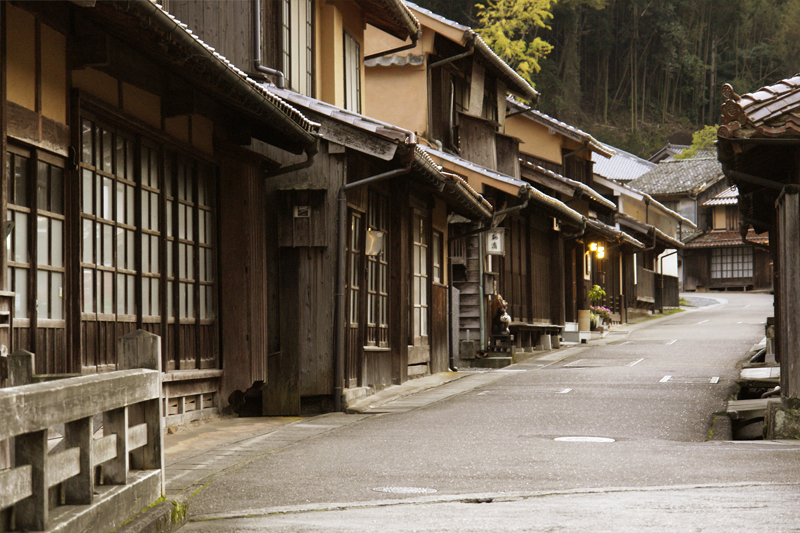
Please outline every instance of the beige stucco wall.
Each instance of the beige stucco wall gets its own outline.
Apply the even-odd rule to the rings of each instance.
[[[365,25],[363,14],[356,3],[344,1],[317,2],[315,16],[316,23],[315,36],[316,41],[315,70],[315,93],[318,99],[333,105],[344,107],[344,32],[346,31],[360,44],[361,56],[361,110],[365,109],[365,75],[363,64],[365,45],[364,39]]]
[[[122,88],[123,110],[156,128],[161,129],[161,114],[160,99],[158,96],[140,89],[127,83],[122,83]]]
[[[41,59],[42,107],[41,112],[45,116],[63,124],[67,123],[67,103],[66,98],[67,90],[66,37],[43,23],[41,29]]]
[[[91,68],[72,71],[72,83],[73,87],[80,89],[99,98],[105,102],[119,108],[119,99],[118,80],[109,75]]]
[[[364,115],[416,132],[420,134],[427,131],[427,69],[423,66],[387,67],[366,67],[367,73],[365,96],[366,104],[364,110]]]
[[[505,134],[519,138],[522,142],[519,148],[521,152],[558,164],[562,164],[561,150],[564,137],[556,133],[550,134],[548,128],[525,117],[521,116],[514,116],[506,119],[505,124]]]
[[[7,20],[6,24],[7,36],[7,99],[28,109],[34,110],[36,101],[36,61],[35,38],[35,21],[34,16],[7,3]]]
[[[725,206],[714,206],[713,209],[713,229],[727,229],[726,224],[727,224],[726,217],[726,210]]]

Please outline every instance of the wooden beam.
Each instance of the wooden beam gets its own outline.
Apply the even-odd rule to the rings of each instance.
[[[0,390],[0,439],[46,429],[65,421],[92,416],[96,413],[110,410],[160,397],[160,379],[157,371],[143,369],[119,371],[109,374],[89,375],[45,383],[28,385],[24,389],[12,388]],[[87,402],[85,398],[92,398],[92,402]]]

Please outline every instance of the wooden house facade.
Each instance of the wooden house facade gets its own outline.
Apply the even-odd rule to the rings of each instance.
[[[769,253],[769,237],[766,233],[759,236],[752,228],[745,227],[745,233],[743,238],[740,223],[740,215],[738,207],[738,189],[734,185],[701,204],[700,208],[708,212],[704,218],[710,222],[710,227],[704,231],[693,235],[687,239],[684,255],[684,290],[768,290],[772,288],[772,263]]]
[[[724,101],[718,134],[718,157],[725,175],[738,188],[738,202],[743,238],[745,228],[752,227],[757,234],[769,232],[769,246],[773,267],[774,293],[775,355],[780,364],[780,401],[768,404],[765,416],[765,439],[798,438],[800,433],[800,362],[797,349],[800,329],[798,306],[798,288],[800,284],[800,264],[797,253],[800,242],[800,171],[798,153],[800,146],[800,128],[797,123],[797,97],[800,92],[800,77],[795,76],[750,94],[737,95],[730,85],[723,86]]]
[[[139,328],[161,336],[165,410],[169,422],[178,423],[218,413],[231,391],[267,378],[267,352],[250,349],[263,340],[262,328],[248,318],[264,309],[254,305],[242,316],[240,302],[225,287],[238,284],[257,294],[257,259],[235,244],[254,240],[263,227],[252,205],[236,206],[243,193],[256,198],[263,166],[275,164],[242,147],[254,140],[300,155],[316,146],[316,126],[277,97],[257,85],[158,6],[148,1],[122,3],[98,1],[85,4],[60,2],[3,2],[0,100],[3,180],[1,214],[9,244],[0,254],[3,289],[14,294],[12,350],[25,349],[35,353],[37,374],[68,374],[100,372],[116,369],[115,339]],[[248,346],[228,341],[232,331],[248,339]]]

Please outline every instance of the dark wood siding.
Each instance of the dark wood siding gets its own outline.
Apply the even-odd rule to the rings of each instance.
[[[431,298],[430,355],[430,373],[446,372],[449,368],[448,337],[447,296],[448,290],[444,285],[433,284]]]

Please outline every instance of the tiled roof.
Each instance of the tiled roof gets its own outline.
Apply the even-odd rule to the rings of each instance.
[[[596,153],[591,154],[594,165],[594,173],[603,177],[617,181],[626,182],[634,179],[654,168],[656,164],[624,151],[614,148],[615,154],[609,158],[603,157]]]
[[[735,93],[731,85],[727,84],[723,86],[722,93],[726,100],[722,106],[721,126],[718,130],[718,136],[724,138],[779,137],[800,138],[800,73],[791,78],[785,79],[772,86],[764,87],[755,92],[740,96]]]
[[[712,231],[706,232],[686,243],[685,247],[689,249],[732,246],[744,246],[740,233],[734,230],[732,231]],[[769,241],[768,233],[760,236],[752,229],[748,229],[747,240],[754,243],[768,245]]]
[[[366,22],[394,36],[403,40],[410,36],[416,35],[420,30],[420,26],[419,22],[402,0],[358,0],[365,14]]]
[[[598,141],[591,135],[575,127],[560,121],[548,115],[521,103],[509,96],[507,100],[510,108],[531,119],[538,123],[543,125],[556,131],[567,137],[579,142],[587,143],[593,148],[593,158],[595,153],[599,153],[605,157],[610,157],[615,153],[614,149]]]
[[[712,198],[700,205],[704,206],[734,205],[738,204],[738,188],[734,185],[724,190]]]
[[[449,161],[469,170],[491,178],[520,188],[520,197],[528,199],[572,224],[579,226],[583,223],[585,217],[562,202],[532,187],[526,182],[481,166],[457,156],[429,147],[420,148],[444,160]]]
[[[477,51],[505,76],[505,81],[511,84],[506,88],[512,92],[516,93],[535,102],[538,100],[539,94],[529,83],[496,54],[482,38],[471,28],[448,19],[410,2],[406,1],[405,4],[410,8],[412,12],[417,11],[455,29],[461,30],[465,35],[461,44],[465,46],[473,45]]]
[[[570,187],[574,190],[578,189],[593,201],[611,210],[616,210],[616,204],[605,198],[593,189],[583,183],[563,176],[557,173],[535,164],[526,161],[521,164],[523,168],[559,181]]]
[[[409,53],[405,55],[401,54],[391,54],[371,59],[365,60],[364,64],[369,67],[376,66],[404,66],[408,65],[417,66],[425,65],[425,58],[423,54],[416,55]]]
[[[402,144],[414,150],[413,167],[433,184],[449,191],[453,197],[474,214],[486,219],[492,216],[493,206],[464,180],[457,176],[444,172],[431,158],[424,148],[417,144],[415,134],[410,131],[315,99],[287,89],[278,89],[270,85],[269,87],[286,100],[310,111],[337,121],[345,123],[368,133],[382,137],[387,140]],[[326,138],[327,130],[324,126],[320,132],[320,137]],[[394,152],[383,158],[393,159]]]
[[[630,186],[652,195],[681,194],[695,194],[704,190],[724,177],[720,163],[717,159],[708,157],[679,160],[664,161],[648,172],[629,182]]]
[[[622,243],[626,243],[641,249],[645,248],[644,244],[627,233],[607,224],[595,219],[590,219],[586,218],[586,228],[607,238]]]

